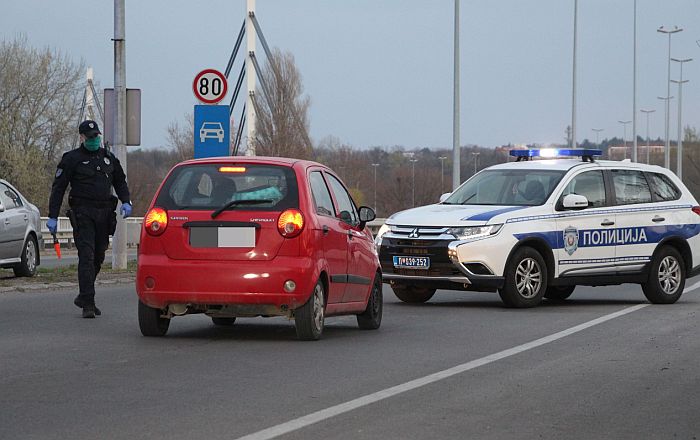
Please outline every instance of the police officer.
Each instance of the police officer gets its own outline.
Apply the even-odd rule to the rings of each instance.
[[[124,218],[131,216],[132,208],[125,174],[118,159],[111,153],[100,147],[100,131],[96,121],[86,120],[80,124],[79,129],[81,143],[80,147],[64,154],[56,171],[49,202],[49,219],[46,224],[51,233],[55,235],[60,208],[67,186],[71,185],[68,201],[70,208],[67,213],[73,227],[74,241],[78,250],[79,263],[78,268],[79,292],[73,303],[82,309],[82,318],[94,318],[102,313],[95,305],[95,293],[94,282],[104,260],[109,243],[109,236],[113,235],[116,224],[116,213],[117,197],[112,196],[112,186],[122,204],[121,213]]]

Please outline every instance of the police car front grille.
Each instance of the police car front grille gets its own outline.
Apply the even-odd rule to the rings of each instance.
[[[448,256],[448,245],[451,240],[416,240],[389,238],[384,237],[380,251],[380,262],[383,272],[401,275],[414,276],[455,276],[462,275],[460,271],[454,266]],[[426,270],[420,269],[402,269],[394,268],[393,263],[393,256],[424,256],[430,258],[430,268]]]
[[[405,269],[400,269],[394,268],[392,263],[385,264],[383,261],[381,265],[383,273],[411,276],[463,276],[463,274],[451,264],[431,264],[431,268],[427,270]]]

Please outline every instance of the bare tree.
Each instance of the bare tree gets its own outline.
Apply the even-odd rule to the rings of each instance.
[[[182,161],[192,159],[194,155],[194,122],[192,113],[185,115],[186,122],[183,125],[176,121],[170,123],[167,129],[167,134],[166,138],[167,146],[176,152],[177,161]]]
[[[21,36],[11,41],[0,41],[0,176],[11,181],[34,203],[43,211],[47,206],[50,187],[56,163],[61,153],[71,148],[77,129],[79,108],[82,95],[81,84],[81,74],[84,70],[83,64],[74,62],[67,56],[48,48],[40,50],[28,46],[26,37]]]
[[[257,90],[255,98],[257,118],[255,137],[256,154],[267,156],[285,156],[305,159],[311,157],[312,149],[307,133],[309,124],[307,112],[310,104],[310,98],[303,95],[303,88],[301,76],[295,64],[293,55],[288,52],[282,52],[278,49],[273,49],[272,58],[263,70],[262,75],[264,85]]]

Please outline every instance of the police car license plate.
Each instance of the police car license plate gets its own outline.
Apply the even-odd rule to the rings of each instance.
[[[412,269],[430,269],[430,257],[400,256],[393,256],[393,264],[395,268]]]
[[[253,227],[191,227],[189,240],[192,247],[201,248],[246,248],[255,247],[255,237],[256,229]]]

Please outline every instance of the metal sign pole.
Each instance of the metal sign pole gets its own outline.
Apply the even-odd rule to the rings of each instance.
[[[251,156],[255,156],[255,144],[254,144],[256,125],[256,119],[254,97],[256,86],[256,77],[253,57],[255,52],[256,44],[256,32],[254,26],[253,19],[255,11],[255,0],[247,0],[246,31],[245,29],[247,44],[246,69],[247,90],[248,92],[246,109],[247,139],[247,146],[246,155]]]
[[[126,131],[126,109],[125,34],[125,0],[114,0],[114,81],[115,105],[114,142],[113,151],[127,176]],[[127,264],[126,245],[126,220],[117,214],[117,226],[112,243],[112,269],[126,269]]]

